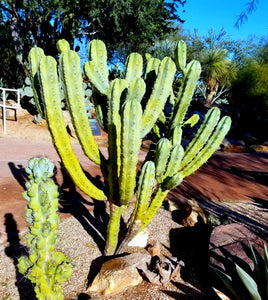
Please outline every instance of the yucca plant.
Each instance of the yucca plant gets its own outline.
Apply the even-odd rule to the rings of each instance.
[[[237,264],[233,263],[235,272],[233,275],[229,275],[225,272],[217,268],[213,267],[213,269],[219,277],[227,289],[230,294],[231,299],[242,300],[246,300],[250,299],[255,300],[268,300],[268,253],[266,245],[264,243],[264,253],[263,257],[256,249],[253,245],[250,244],[250,257],[253,261],[254,267],[253,271],[249,272],[246,271],[241,267]],[[225,295],[219,296],[222,300]]]

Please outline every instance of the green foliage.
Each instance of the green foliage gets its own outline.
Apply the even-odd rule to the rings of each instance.
[[[250,244],[249,250],[250,256],[254,265],[254,270],[247,271],[238,265],[233,263],[234,268],[234,272],[231,276],[220,270],[216,268],[214,270],[224,284],[233,299],[242,300],[252,299],[253,300],[268,300],[268,253],[266,245],[264,245],[264,257],[257,251],[255,247]]]
[[[1,37],[0,54],[1,62],[4,62],[5,68],[0,71],[0,78],[4,78],[9,87],[20,88],[27,73],[27,55],[32,46],[37,46],[42,47],[46,54],[55,57],[57,54],[56,43],[59,39],[64,39],[69,42],[72,49],[75,38],[87,38],[90,40],[98,38],[104,40],[111,50],[111,56],[116,52],[116,59],[122,55],[124,60],[128,54],[133,51],[138,51],[143,53],[147,46],[153,42],[156,37],[162,38],[166,35],[173,31],[173,20],[179,21],[178,8],[183,5],[185,1],[180,0],[164,1],[148,0],[144,1],[124,0],[117,1],[99,0],[89,1],[85,0],[77,1],[64,0],[60,1],[52,0],[42,1],[38,0],[26,1],[16,1],[2,0],[0,7],[0,21],[1,19],[0,32]]]
[[[51,178],[53,175],[54,165],[50,162],[48,158],[34,158],[29,161],[26,171],[29,176],[29,180],[26,184],[27,189],[23,194],[28,203],[26,210],[26,219],[29,224],[29,231],[27,241],[30,251],[29,256],[23,256],[19,258],[17,267],[20,272],[31,280],[35,285],[35,290],[37,298],[46,300],[51,299],[64,299],[63,292],[61,286],[63,282],[71,277],[72,272],[72,268],[67,257],[61,252],[55,251],[55,247],[58,241],[58,230],[59,216],[57,215],[58,203],[58,193],[57,186]]]
[[[108,78],[106,45],[100,40],[92,40],[89,45],[89,60],[85,65],[85,72],[92,86],[94,103],[98,120],[103,129],[108,132],[108,158],[104,157],[98,148],[89,126],[82,94],[82,80],[80,68],[80,61],[77,53],[71,50],[66,50],[61,53],[59,70],[73,124],[82,148],[89,159],[100,165],[103,173],[105,188],[102,190],[96,187],[85,175],[74,152],[64,124],[60,102],[59,80],[56,61],[50,56],[45,56],[41,59],[38,73],[40,78],[41,90],[46,110],[47,119],[54,143],[64,165],[76,185],[91,197],[100,200],[108,200],[110,204],[110,218],[107,231],[105,254],[112,254],[116,251],[121,252],[130,240],[148,225],[161,205],[169,191],[181,183],[184,177],[188,176],[201,166],[213,153],[219,145],[230,127],[230,117],[224,117],[220,120],[220,111],[216,108],[209,111],[203,123],[189,147],[184,150],[181,144],[181,136],[184,129],[184,124],[194,124],[199,120],[195,117],[185,121],[186,112],[191,100],[201,70],[199,62],[193,61],[186,65],[186,50],[184,42],[179,44],[175,56],[184,53],[182,58],[176,57],[176,61],[180,61],[184,74],[179,92],[174,96],[172,87],[176,68],[175,62],[170,58],[166,57],[161,61],[147,55],[147,65],[143,73],[143,57],[137,53],[131,53],[126,62],[123,78],[117,78],[110,82]],[[166,128],[161,134],[154,156],[154,151],[149,153],[139,175],[137,169],[140,148],[142,140],[154,127],[159,118]],[[137,188],[137,195],[136,207],[127,224],[127,229],[122,238],[122,243],[118,245],[119,238],[120,220],[126,209],[136,193]],[[163,114],[165,104],[173,95],[174,99],[173,111],[170,118],[166,118]]]
[[[240,115],[236,116],[236,124],[235,122],[232,134],[235,136],[249,135],[260,140],[260,141],[265,140],[267,136],[263,128],[266,128],[268,124],[268,64],[259,63],[255,60],[251,59],[241,66],[236,80],[233,84],[231,92],[232,92],[232,97],[229,103],[232,105],[233,111],[238,111]]]

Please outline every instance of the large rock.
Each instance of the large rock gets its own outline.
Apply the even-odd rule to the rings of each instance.
[[[210,239],[210,252],[211,250],[210,262],[214,265],[224,268],[226,262],[228,258],[234,259],[237,261],[242,261],[252,267],[254,266],[251,260],[247,255],[245,251],[245,245],[248,246],[250,242],[262,255],[263,251],[263,245],[267,243],[244,226],[240,224],[233,223],[231,224],[218,226],[213,229]]]
[[[146,253],[134,253],[122,257],[118,257],[105,262],[102,266],[100,271],[94,279],[87,291],[87,293],[98,293],[103,295],[107,295],[121,292],[128,287],[135,286],[142,282],[143,280],[138,271],[138,269],[144,269],[151,259],[150,254]]]

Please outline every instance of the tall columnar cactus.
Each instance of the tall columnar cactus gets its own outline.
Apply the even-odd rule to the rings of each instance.
[[[106,48],[103,42],[99,40],[92,40],[89,45],[89,60],[85,65],[85,72],[91,84],[93,93],[93,100],[98,120],[101,127],[108,132],[108,158],[106,159],[99,150],[93,137],[88,122],[83,101],[82,82],[80,68],[80,61],[78,55],[67,47],[61,53],[59,62],[61,79],[64,85],[67,103],[78,138],[85,153],[89,159],[100,165],[103,173],[105,189],[101,190],[94,186],[84,173],[73,151],[64,123],[60,104],[59,89],[59,83],[56,60],[51,57],[46,56],[41,59],[39,66],[39,75],[41,82],[41,89],[46,109],[47,119],[55,146],[67,170],[78,187],[93,198],[100,200],[108,200],[110,204],[110,220],[108,225],[105,254],[111,254],[122,251],[124,247],[134,236],[148,225],[161,205],[169,191],[181,183],[183,178],[191,174],[205,162],[215,151],[230,128],[230,117],[223,117],[220,121],[220,111],[216,108],[211,109],[207,114],[203,124],[190,144],[185,150],[181,145],[181,140],[185,124],[195,125],[198,120],[197,114],[185,121],[186,113],[196,86],[201,70],[199,62],[193,61],[186,63],[186,46],[184,42],[179,42],[175,54],[175,62],[170,58],[166,57],[161,61],[147,55],[147,65],[143,73],[143,58],[137,53],[133,53],[128,57],[125,68],[124,78],[118,78],[110,82],[108,78]],[[137,169],[138,157],[142,139],[153,130],[159,133],[159,140],[154,154],[148,156],[137,176]],[[136,192],[137,197],[136,206],[127,224],[127,229],[124,240],[118,246],[120,219]],[[179,92],[173,91],[173,81],[176,70],[176,63],[178,69],[183,72],[183,78]],[[166,117],[163,112],[167,100],[173,104],[173,110],[170,116]],[[155,124],[159,122],[164,125],[164,132]]]
[[[55,251],[55,247],[58,241],[58,229],[59,217],[57,213],[58,205],[58,193],[57,186],[52,180],[54,165],[50,162],[48,158],[34,158],[29,161],[28,167],[26,171],[29,175],[29,180],[26,184],[27,189],[24,193],[24,197],[28,202],[26,210],[26,219],[29,224],[29,230],[27,242],[30,249],[29,257],[25,255],[19,258],[18,268],[19,272],[29,278],[35,285],[35,290],[37,298],[46,300],[59,299],[64,299],[61,283],[70,278],[72,273],[72,268],[67,257],[61,252]]]

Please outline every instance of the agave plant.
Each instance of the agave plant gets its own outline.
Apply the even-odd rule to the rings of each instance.
[[[250,244],[250,257],[253,261],[254,267],[253,271],[249,272],[245,271],[242,267],[234,263],[234,268],[236,273],[231,276],[217,268],[213,268],[216,273],[219,277],[227,289],[230,294],[231,299],[244,300],[250,299],[255,300],[268,300],[268,253],[266,245],[264,243],[264,257],[259,253],[254,246]],[[228,299],[224,294],[215,289],[214,289],[219,297],[222,299]]]

